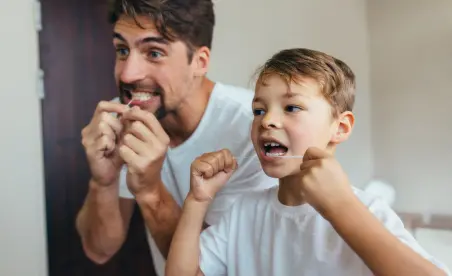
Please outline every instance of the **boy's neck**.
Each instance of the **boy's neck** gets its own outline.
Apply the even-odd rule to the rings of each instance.
[[[170,147],[175,147],[183,143],[191,136],[198,126],[203,116],[208,104],[210,96],[213,90],[215,83],[205,77],[197,91],[192,91],[193,96],[189,96],[190,98],[182,104],[176,113],[172,113],[163,120],[161,122],[162,126],[170,138]]]
[[[292,175],[279,179],[279,184],[278,199],[283,205],[290,206],[298,206],[306,203],[306,201],[301,193],[299,176],[295,175]]]

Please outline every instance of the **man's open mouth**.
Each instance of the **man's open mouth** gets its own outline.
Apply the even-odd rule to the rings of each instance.
[[[265,155],[270,157],[277,156],[282,156],[286,154],[288,150],[288,148],[280,143],[275,141],[264,141],[262,147],[265,154]]]
[[[157,91],[152,92],[150,91],[140,91],[124,90],[125,99],[124,100],[126,103],[131,101],[133,106],[133,104],[143,103],[146,102],[150,100],[154,97],[157,97],[161,95],[161,93]]]

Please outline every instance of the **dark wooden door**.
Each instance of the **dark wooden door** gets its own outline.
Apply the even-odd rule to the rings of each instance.
[[[117,95],[113,77],[114,59],[114,51],[112,45],[112,26],[108,23],[107,0],[41,0],[43,29],[40,33],[40,66],[44,70],[45,94],[42,104],[47,222],[49,267],[50,276],[80,276],[155,275],[145,235],[143,221],[137,207],[133,218],[128,238],[121,250],[111,261],[102,266],[96,265],[85,257],[75,227],[75,217],[81,206],[87,191],[89,172],[84,152],[81,143],[81,130],[89,121],[98,101],[111,99]]]

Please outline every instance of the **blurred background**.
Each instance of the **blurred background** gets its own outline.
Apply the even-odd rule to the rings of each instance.
[[[450,140],[452,136],[452,6],[452,0],[216,0],[216,23],[209,76],[214,80],[250,88],[253,71],[275,52],[288,47],[305,47],[324,51],[343,60],[351,66],[357,77],[356,126],[352,139],[339,148],[338,156],[354,185],[384,196],[403,219],[410,230],[425,248],[452,268],[452,169]],[[114,52],[111,41],[111,27],[107,21],[107,0],[1,0],[0,17],[1,57],[0,68],[1,95],[0,183],[0,275],[8,276],[81,275],[153,275],[148,247],[140,214],[135,214],[127,242],[118,254],[105,266],[97,267],[84,257],[73,221],[86,193],[89,174],[80,140],[80,130],[88,123],[98,101],[112,99],[116,94],[113,77]]]

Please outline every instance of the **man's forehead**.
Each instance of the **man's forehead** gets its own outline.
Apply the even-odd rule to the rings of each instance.
[[[158,31],[153,21],[149,17],[145,16],[138,16],[134,18],[130,16],[122,15],[115,24],[113,32],[121,34],[123,37],[130,36],[136,37],[139,36],[156,36],[160,37],[161,36]]]

